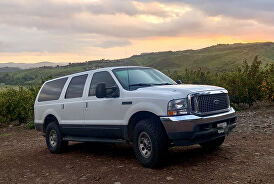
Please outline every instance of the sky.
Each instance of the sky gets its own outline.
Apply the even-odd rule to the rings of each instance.
[[[81,62],[99,59],[110,59],[123,58],[147,52],[170,51],[201,48],[216,44],[227,43],[274,41],[274,0],[268,0],[146,0],[133,1],[129,0],[0,0],[0,63],[11,62],[22,62],[29,63],[46,61],[57,62]]]

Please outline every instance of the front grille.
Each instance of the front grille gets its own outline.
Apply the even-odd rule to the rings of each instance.
[[[207,114],[217,112],[228,109],[229,107],[229,100],[228,95],[224,93],[219,93],[221,94],[212,94],[196,95],[191,98],[191,103],[192,111],[196,113],[205,114]]]

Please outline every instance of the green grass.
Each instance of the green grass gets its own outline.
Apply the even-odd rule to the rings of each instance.
[[[30,130],[32,129],[36,129],[35,128],[34,122],[30,122],[26,124],[25,127],[26,128]]]
[[[4,134],[0,134],[0,138],[3,137],[11,136],[13,134],[9,133],[2,133]]]

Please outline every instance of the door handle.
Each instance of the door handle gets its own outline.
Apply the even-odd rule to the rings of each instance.
[[[88,108],[88,102],[85,102],[85,108]]]
[[[64,104],[61,104],[61,109],[64,109]]]

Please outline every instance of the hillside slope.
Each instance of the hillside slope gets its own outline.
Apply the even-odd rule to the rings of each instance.
[[[24,85],[41,83],[41,81],[49,78],[61,76],[77,72],[110,66],[133,65],[138,65],[154,67],[162,71],[175,70],[183,70],[187,68],[192,69],[202,68],[204,70],[219,72],[227,71],[231,70],[237,66],[241,65],[244,60],[247,60],[250,64],[256,55],[258,55],[263,64],[274,63],[274,43],[268,42],[263,43],[232,44],[221,44],[197,50],[193,50],[160,52],[156,53],[146,53],[139,55],[135,55],[129,58],[114,60],[104,60],[90,61],[82,63],[73,63],[65,66],[51,67],[44,67],[22,70],[14,72],[4,72],[0,73],[0,82],[9,85]]]
[[[19,71],[20,69],[21,68],[13,67],[0,67],[0,73],[3,72],[10,72]]]
[[[249,63],[252,62],[255,56],[258,55],[263,64],[270,63],[274,63],[274,43],[266,42],[268,43],[259,43],[237,44],[221,44],[197,50],[190,50],[173,52],[169,52],[153,53],[136,56],[130,58],[139,64],[153,67],[157,68],[161,70],[175,70],[173,69],[180,70],[187,68],[195,69],[200,68],[207,70],[213,71],[217,71],[221,72],[225,70],[230,70],[234,68],[239,65],[246,59]]]

